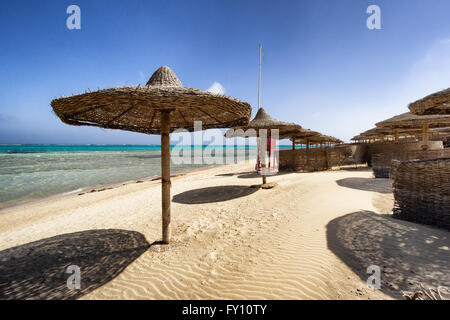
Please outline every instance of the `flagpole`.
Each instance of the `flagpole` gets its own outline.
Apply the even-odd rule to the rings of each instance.
[[[259,71],[258,88],[258,111],[260,108],[260,104],[261,88],[260,90],[261,84],[261,64],[262,50],[262,46],[260,42],[259,47]]]

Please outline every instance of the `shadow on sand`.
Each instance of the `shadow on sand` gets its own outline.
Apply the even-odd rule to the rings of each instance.
[[[259,186],[249,186],[233,185],[224,186],[210,187],[192,190],[191,190],[175,195],[172,200],[173,202],[185,204],[199,204],[219,202],[226,201],[238,198],[247,196],[255,192],[259,189]]]
[[[351,178],[346,178],[335,181],[339,186],[349,188],[360,190],[369,191],[388,194],[388,193],[392,193],[392,189],[390,184],[390,180],[385,178],[368,178],[355,177]]]
[[[244,173],[242,173],[237,176],[237,178],[244,179],[257,178],[261,178],[262,176],[261,174],[254,171],[250,172]],[[269,178],[272,176],[277,176],[289,174],[295,173],[292,171],[280,171],[275,174],[271,175],[267,175],[268,179]]]
[[[351,166],[341,166],[340,165],[339,170],[344,171],[350,171],[355,172],[353,171],[366,172],[372,172],[372,168],[367,166],[357,166],[359,167]]]
[[[0,299],[76,299],[88,293],[110,281],[118,275],[132,262],[148,249],[150,245],[142,234],[134,231],[108,229],[106,230],[92,230],[60,235],[4,250],[0,252]],[[67,281],[71,274],[65,272],[70,265],[79,265],[81,276],[81,289],[68,290]]]
[[[377,214],[369,211],[359,211],[334,219],[327,226],[327,237],[328,247],[344,262],[365,282],[371,274],[366,274],[367,266],[376,265],[381,268],[381,291],[393,297],[402,299],[401,291],[410,292],[418,290],[418,284],[423,283],[425,287],[431,286],[436,287],[441,286],[450,287],[450,232],[395,219],[390,216]]]

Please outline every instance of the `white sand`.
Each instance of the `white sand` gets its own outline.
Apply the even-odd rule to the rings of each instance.
[[[172,245],[170,250],[160,251],[160,245],[152,246],[115,278],[82,297],[86,299],[382,299],[401,298],[401,290],[412,291],[418,283],[450,286],[449,232],[393,219],[385,214],[392,209],[393,199],[386,179],[371,179],[372,175],[368,170],[349,170],[309,173],[290,173],[267,178],[278,183],[276,188],[268,190],[257,189],[248,187],[262,182],[259,177],[251,178],[252,164],[238,164],[203,170],[174,178],[172,184]],[[133,183],[100,192],[72,195],[0,211],[0,250],[63,234],[94,229],[115,229],[132,230],[142,233],[150,244],[160,239],[161,219],[160,181],[146,181],[142,183]],[[367,289],[365,269],[372,264],[380,264],[382,269],[382,290]]]

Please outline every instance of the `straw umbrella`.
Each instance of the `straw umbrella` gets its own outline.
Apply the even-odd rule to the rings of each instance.
[[[319,133],[318,135],[314,135],[307,137],[302,138],[296,137],[295,137],[290,140],[294,140],[295,143],[299,143],[303,144],[304,142],[307,146],[307,150],[309,148],[309,144],[320,144],[335,143],[343,143],[343,141],[335,137],[330,136],[321,134]]]
[[[450,88],[437,92],[427,96],[410,104],[409,108],[411,112],[418,115],[439,114],[450,114]]]
[[[292,149],[295,150],[295,146],[297,142],[303,141],[307,141],[306,142],[307,149],[309,149],[309,139],[313,137],[319,136],[322,135],[318,132],[308,129],[303,129],[303,128],[291,134],[290,139],[292,142]]]
[[[417,115],[407,112],[377,123],[376,122],[376,126],[380,128],[403,129],[415,129],[422,128],[423,144],[424,148],[426,148],[428,144],[429,129],[432,128],[446,127],[450,125],[450,115],[443,115],[439,114],[433,115]]]
[[[53,110],[64,123],[79,126],[83,125],[125,130],[136,132],[161,135],[162,199],[162,243],[167,245],[170,241],[170,150],[169,133],[178,128],[183,128],[189,131],[194,131],[194,121],[202,121],[202,129],[219,128],[226,128],[247,124],[251,113],[251,108],[249,104],[230,97],[221,96],[197,89],[184,87],[173,71],[167,65],[156,70],[145,86],[133,86],[119,87],[91,92],[64,98],[55,99],[51,103]]]
[[[401,137],[414,137],[422,132],[420,128],[407,128],[397,127],[393,127],[381,128],[377,127],[370,129],[360,133],[360,136],[372,139],[379,139],[383,141],[385,138],[394,137],[395,142]]]
[[[271,130],[276,129],[279,131],[279,138],[282,139],[297,131],[303,129],[300,125],[277,120],[273,118],[268,115],[264,108],[259,108],[259,109],[253,120],[251,120],[249,124],[245,126],[241,126],[232,130],[228,130],[225,134],[225,137],[229,138],[236,137],[249,137],[256,136],[260,137],[261,130],[267,130],[267,136],[271,135]],[[266,177],[265,172],[263,172],[262,179],[264,186],[266,183]],[[242,129],[244,132],[243,134],[236,133],[235,129]],[[245,132],[250,129],[254,129],[254,135],[253,132]],[[263,163],[263,168],[265,167],[265,163]]]

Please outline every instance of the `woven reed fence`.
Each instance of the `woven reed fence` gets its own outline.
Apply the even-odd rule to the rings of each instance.
[[[279,160],[280,170],[291,170],[299,172],[306,172],[327,170],[334,166],[338,166],[348,164],[353,164],[352,151],[351,147],[350,147],[313,148],[309,150],[304,149],[288,150],[279,150]]]
[[[437,226],[450,231],[450,157],[434,159],[398,161],[393,161],[393,168],[392,183],[394,196],[395,200],[393,213],[396,218],[413,222],[427,224]]]
[[[387,141],[383,142],[373,143],[367,145],[366,154],[363,159],[367,159],[368,166],[373,166],[373,155],[381,153],[395,153],[411,151],[417,151],[422,149],[423,142],[419,141],[397,142],[391,141]],[[438,150],[443,149],[443,145],[441,141],[429,141],[428,150]]]
[[[402,161],[415,159],[419,159],[419,160],[435,158],[446,157],[450,157],[450,149],[442,149],[438,150],[411,150],[396,152],[385,152],[372,155],[372,168],[375,178],[389,178],[392,160],[398,160]]]

